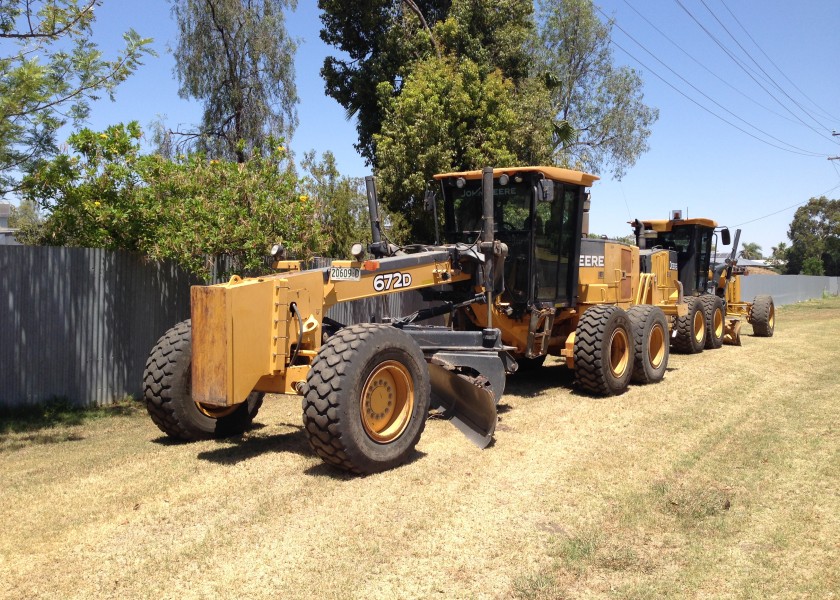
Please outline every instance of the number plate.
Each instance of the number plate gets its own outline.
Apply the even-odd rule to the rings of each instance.
[[[361,275],[361,268],[343,267],[330,267],[330,279],[333,281],[360,281]]]

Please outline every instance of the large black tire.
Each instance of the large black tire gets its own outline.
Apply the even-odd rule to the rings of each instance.
[[[621,394],[626,390],[633,372],[633,345],[632,326],[626,312],[619,307],[610,305],[597,305],[586,310],[577,325],[574,352],[575,382],[579,387],[588,392],[599,395],[612,395]]]
[[[706,338],[704,347],[707,349],[717,349],[722,347],[725,330],[725,306],[722,298],[712,294],[705,294],[700,297],[703,309],[706,325]]]
[[[191,398],[191,320],[186,320],[173,327],[160,338],[147,359],[144,374],[144,398],[149,415],[161,431],[173,438],[184,441],[193,441],[241,434],[249,428],[263,401],[264,393],[252,392],[245,402],[229,407],[221,407],[198,404]]]
[[[703,351],[705,345],[706,331],[706,322],[702,303],[698,297],[689,297],[684,300],[688,307],[688,312],[685,316],[676,318],[675,331],[671,343],[671,349],[675,352],[685,354],[695,354]]]
[[[773,298],[769,295],[759,295],[754,298],[749,320],[753,328],[754,335],[758,337],[772,337],[774,333],[775,323],[775,310]]]
[[[303,423],[311,446],[322,459],[333,466],[358,474],[366,474],[383,471],[404,463],[412,454],[425,426],[431,395],[429,371],[421,349],[409,335],[389,325],[367,323],[355,325],[341,329],[322,346],[308,374],[303,399]]]
[[[655,383],[662,380],[666,372],[669,356],[669,331],[667,318],[661,308],[650,305],[637,305],[630,307],[627,313],[632,325],[634,348],[634,365],[631,380],[636,383]]]

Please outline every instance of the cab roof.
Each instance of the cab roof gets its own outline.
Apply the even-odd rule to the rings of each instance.
[[[575,184],[590,187],[593,182],[599,180],[598,176],[578,171],[550,166],[525,166],[519,167],[493,168],[494,179],[502,174],[506,174],[511,177],[518,173],[542,173],[548,179],[565,183]],[[482,175],[482,170],[475,170],[471,171],[457,172],[433,175],[435,180],[439,180],[457,177],[462,177],[468,180],[477,179],[481,179]]]
[[[668,232],[672,231],[674,227],[696,225],[713,229],[718,226],[717,222],[713,220],[704,218],[695,218],[691,219],[665,220],[640,220],[645,229],[660,232]]]

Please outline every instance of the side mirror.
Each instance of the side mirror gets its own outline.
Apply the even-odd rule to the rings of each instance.
[[[723,245],[726,246],[730,245],[731,241],[730,234],[728,228],[723,228],[721,231],[721,240]]]
[[[540,179],[537,184],[538,202],[554,202],[554,185],[553,181],[546,179]]]

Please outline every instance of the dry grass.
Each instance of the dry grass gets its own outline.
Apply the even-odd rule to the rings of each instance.
[[[326,467],[310,452],[300,428],[299,399],[282,397],[264,404],[257,429],[240,439],[184,445],[167,442],[141,410],[42,430],[0,433],[0,532],[0,597],[7,598],[655,598],[840,598],[840,389],[836,366],[840,361],[840,300],[779,309],[776,336],[767,340],[744,335],[744,344],[690,357],[673,356],[666,380],[657,386],[635,387],[619,398],[596,399],[571,392],[566,369],[552,364],[524,381],[510,381],[494,446],[479,452],[446,422],[430,421],[413,462],[393,471],[364,478],[349,478]]]

